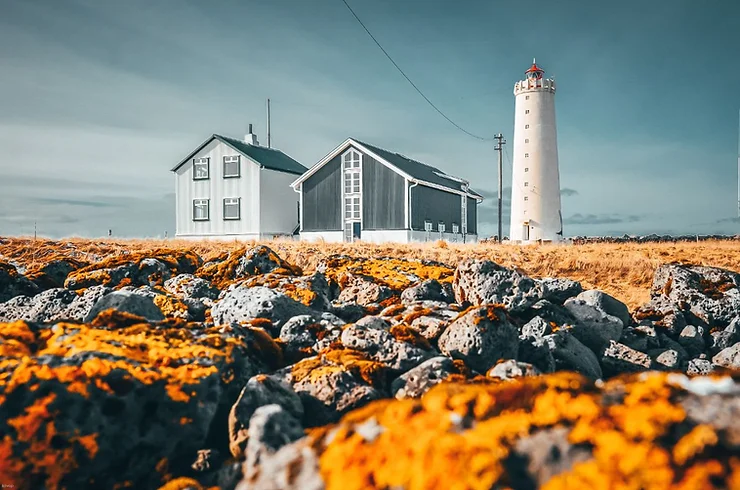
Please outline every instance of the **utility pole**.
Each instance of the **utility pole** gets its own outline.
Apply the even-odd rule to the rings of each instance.
[[[271,144],[270,123],[271,125],[270,118],[270,100],[268,97],[267,102],[267,147],[271,149]]]
[[[738,217],[740,220],[740,109],[739,111],[739,115],[738,138]]]
[[[503,139],[503,135],[500,133],[494,137],[497,141],[495,149],[498,153],[498,242],[502,244],[502,208],[503,186],[503,145],[507,142]]]

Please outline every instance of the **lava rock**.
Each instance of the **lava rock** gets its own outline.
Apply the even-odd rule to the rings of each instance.
[[[408,305],[422,301],[433,301],[447,303],[453,303],[455,299],[452,287],[449,283],[441,283],[435,279],[430,279],[404,290],[401,295],[401,299],[403,303]]]
[[[337,299],[339,302],[350,303],[355,303],[364,306],[379,303],[393,296],[393,290],[387,286],[380,284],[372,277],[363,275],[346,273],[342,278],[342,283],[346,284],[342,289]]]
[[[717,354],[712,359],[712,363],[715,365],[736,370],[740,369],[740,341],[732,346],[724,349]]]
[[[577,295],[575,299],[583,301],[587,304],[595,307],[610,315],[614,316],[620,319],[625,327],[630,325],[630,313],[628,308],[624,303],[601,291],[597,290],[584,291]]]
[[[330,313],[313,313],[306,315],[298,315],[285,322],[281,328],[279,338],[283,343],[283,350],[286,358],[297,360],[303,357],[311,356],[328,347],[334,342],[338,341],[342,332],[342,326],[346,324],[342,319]]]
[[[179,297],[189,299],[207,299],[214,300],[218,298],[219,294],[219,290],[210,284],[212,283],[202,278],[197,277],[192,274],[180,274],[171,278],[164,282],[164,289],[168,292]]]
[[[10,264],[0,262],[0,302],[5,302],[19,295],[28,296],[33,296],[39,292],[39,287],[24,276],[18,273],[16,267]]]
[[[449,325],[440,338],[438,344],[442,353],[454,359],[462,360],[470,367],[484,374],[489,369],[500,359],[516,358],[519,340],[517,328],[508,321],[505,310],[499,306],[490,305],[482,307],[473,308]]]
[[[569,330],[559,330],[558,332],[545,336],[540,340],[533,342],[534,345],[544,345],[549,349],[555,361],[556,368],[560,370],[571,370],[593,379],[598,379],[602,377],[602,370],[595,354],[575,337]],[[531,364],[539,365],[530,360]]]
[[[265,454],[261,456],[259,468],[252,468],[245,462],[243,471],[246,476],[237,486],[235,490],[325,490],[325,485],[319,470],[319,458],[314,449],[305,438],[284,446],[273,454]]]
[[[552,325],[539,316],[536,316],[521,328],[521,337],[526,338],[533,337],[531,338],[539,339],[546,335],[552,334]]]
[[[706,359],[692,359],[687,363],[686,374],[695,376],[702,375],[700,376],[711,374],[714,370],[714,366],[710,360]]]
[[[678,338],[678,342],[687,352],[689,356],[693,358],[704,352],[706,345],[704,338],[705,333],[704,328],[691,325],[687,325],[681,332]]]
[[[221,300],[215,303],[211,310],[211,316],[216,324],[220,324],[236,322],[244,322],[260,318],[270,319],[275,329],[269,333],[275,336],[279,335],[279,328],[287,321],[295,316],[311,314],[315,311],[283,294],[282,294],[265,287],[255,287],[251,288],[240,286],[226,293]]]
[[[255,473],[259,473],[262,460],[278,451],[282,447],[303,437],[303,429],[299,421],[293,414],[276,403],[259,407],[252,416],[249,422],[249,438],[246,449],[245,479],[254,479]]]
[[[498,378],[504,380],[512,380],[516,378],[536,376],[542,374],[534,365],[527,363],[518,361],[511,359],[498,363],[488,371],[487,376],[493,378]]]
[[[623,323],[619,318],[605,312],[601,307],[589,304],[584,299],[568,299],[564,305],[577,321],[573,327],[572,334],[576,337],[585,345],[597,354],[599,354],[609,345],[611,341],[618,341],[622,335],[623,329]]]
[[[543,298],[545,292],[543,284],[514,270],[508,269],[490,261],[466,260],[459,265],[455,271],[453,286],[456,300],[459,304],[467,303],[475,305],[492,304],[502,304],[511,310],[526,308]]]
[[[443,381],[452,374],[458,373],[458,369],[450,358],[443,356],[439,356],[428,359],[400,376],[394,380],[391,386],[391,393],[396,399],[413,398],[419,398],[431,388]]]
[[[544,293],[543,298],[553,303],[562,305],[567,300],[580,294],[583,290],[582,286],[579,282],[565,278],[544,278],[539,281],[544,286]]]
[[[165,318],[160,309],[155,305],[153,301],[146,296],[129,291],[114,291],[98,299],[83,321],[90,322],[102,312],[109,309],[143,318],[152,321],[159,321]]]
[[[625,373],[644,371],[650,369],[651,365],[651,359],[647,354],[633,349],[623,344],[613,341],[612,340],[604,352],[602,357],[601,364],[605,375],[612,376]]]

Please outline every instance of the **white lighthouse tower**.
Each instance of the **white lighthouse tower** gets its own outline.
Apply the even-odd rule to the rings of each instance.
[[[525,79],[517,82],[514,87],[515,101],[515,127],[514,134],[510,241],[525,243],[537,241],[561,241],[563,237],[557,141],[554,98],[555,94],[555,80],[544,78],[544,72],[533,60],[533,65],[525,73]]]

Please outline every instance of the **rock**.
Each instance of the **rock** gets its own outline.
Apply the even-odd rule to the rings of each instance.
[[[39,287],[18,272],[15,266],[6,263],[0,262],[0,302],[5,302],[19,295],[28,296],[33,296],[39,292]]]
[[[490,305],[485,307],[472,308],[450,324],[439,339],[439,347],[443,354],[454,359],[460,359],[471,368],[483,373],[489,369],[500,359],[516,358],[519,340],[517,328],[508,321],[506,311],[498,306]]]
[[[392,297],[394,292],[388,287],[377,282],[373,277],[361,275],[346,274],[342,279],[342,284],[345,284],[338,297],[338,301],[348,303],[355,303],[364,306],[379,303]]]
[[[447,303],[452,303],[456,300],[450,283],[441,283],[435,279],[430,279],[404,290],[401,295],[402,302],[407,305],[422,301],[433,301]]]
[[[391,393],[396,399],[413,398],[419,398],[433,386],[443,381],[450,375],[459,373],[459,370],[450,358],[443,356],[439,356],[428,359],[417,366],[411,369],[394,380],[391,386]]]
[[[543,278],[540,281],[544,288],[544,299],[556,304],[562,305],[566,300],[576,296],[582,292],[583,288],[579,282],[565,278]]]
[[[646,326],[664,331],[670,335],[677,336],[687,325],[687,321],[685,316],[677,304],[676,304],[668,298],[663,296],[652,297],[649,302],[635,310],[633,317],[638,326]]]
[[[304,438],[292,444],[284,446],[273,454],[266,454],[261,457],[259,468],[252,468],[245,461],[244,468],[244,475],[249,474],[237,486],[235,490],[325,490],[325,485],[319,470],[319,459],[315,449]]]
[[[27,270],[25,277],[37,285],[41,291],[50,289],[63,288],[67,276],[72,272],[82,267],[82,263],[73,259],[67,258],[44,262],[41,266]]]
[[[736,370],[740,369],[740,341],[732,346],[724,349],[717,354],[712,358],[712,362],[714,365]]]
[[[533,337],[528,338],[520,337],[519,348],[517,358],[519,361],[533,365],[542,373],[553,373],[556,369],[556,362],[549,345],[544,341],[544,337],[537,339]]]
[[[623,344],[613,341],[612,340],[604,352],[602,358],[601,363],[605,376],[613,376],[625,373],[637,372],[650,369],[651,365],[651,359],[647,354],[633,349]]]
[[[714,370],[714,366],[710,360],[704,359],[693,359],[688,362],[686,370],[687,374],[692,376],[701,375],[701,376],[711,374]]]
[[[582,300],[587,304],[595,307],[610,315],[614,316],[620,319],[625,327],[630,325],[631,316],[628,307],[623,303],[609,295],[599,290],[590,290],[579,293],[575,300]]]
[[[331,304],[329,311],[330,312],[348,323],[353,323],[364,317],[366,314],[366,308],[356,303],[350,303],[336,302],[336,301]]]
[[[714,331],[710,333],[710,340],[711,342],[709,350],[710,354],[715,354],[722,350],[731,346],[740,341],[740,317],[736,317],[728,326],[723,329],[718,331]]]
[[[218,298],[219,290],[212,286],[210,282],[204,279],[197,277],[192,274],[180,274],[171,278],[164,282],[164,289],[168,292],[181,298],[190,299],[207,299],[214,300]]]
[[[249,250],[240,257],[236,266],[234,277],[235,279],[244,277],[267,274],[273,272],[278,272],[282,274],[289,274],[298,275],[299,270],[294,266],[285,261],[267,246],[261,245]]]
[[[79,296],[75,292],[59,288],[57,289],[49,289],[32,297],[20,295],[0,304],[0,321],[7,322],[18,320],[24,320],[34,322],[47,322],[68,319],[75,319],[67,317],[67,311],[69,307]]]
[[[218,450],[214,449],[203,449],[198,451],[196,461],[191,466],[193,470],[200,473],[211,471],[217,468],[222,461],[222,458]]]
[[[242,286],[234,289],[225,294],[222,299],[215,303],[211,310],[211,316],[216,324],[220,324],[236,322],[245,322],[259,318],[269,319],[275,328],[270,333],[276,337],[279,333],[279,328],[287,321],[295,316],[311,314],[315,311],[283,294],[264,287],[247,288]]]
[[[245,478],[252,479],[259,473],[262,460],[272,455],[285,445],[304,437],[303,429],[300,422],[293,414],[276,403],[259,407],[252,416],[249,422],[249,438],[246,449]]]
[[[286,384],[266,375],[258,375],[250,379],[231,408],[228,419],[229,447],[232,455],[237,458],[243,458],[247,440],[252,436],[248,430],[250,426],[250,420],[258,408],[267,405],[279,405],[295,419],[302,420],[304,411],[300,397]]]
[[[100,299],[111,292],[113,290],[106,286],[99,285],[90,287],[80,291],[76,291],[77,297],[69,305],[64,313],[59,316],[58,320],[64,319],[68,319],[81,321],[88,316],[90,312]],[[49,317],[48,321],[57,321]]]
[[[281,293],[317,311],[328,311],[331,307],[331,289],[324,274],[317,272],[310,276],[289,276],[274,274],[272,273],[264,275],[252,277],[240,283],[230,286],[229,291],[236,287],[241,286],[251,287],[264,286]]]
[[[538,339],[544,336],[552,333],[552,326],[541,317],[540,316],[536,316],[521,328],[521,337],[528,338],[530,337]]]
[[[498,363],[488,371],[487,376],[493,378],[498,378],[504,380],[511,380],[526,376],[536,376],[542,374],[534,365],[510,359],[499,363]]]
[[[569,430],[565,427],[554,427],[539,430],[530,435],[519,440],[515,445],[511,455],[505,465],[512,481],[527,482],[527,486],[522,485],[522,488],[541,488],[555,476],[569,471],[578,463],[585,462],[591,459],[592,455],[588,449],[571,444],[568,440]]]
[[[643,352],[656,349],[661,347],[657,334],[654,329],[643,325],[644,326],[630,327],[624,329],[620,338],[619,342],[633,349]]]
[[[575,325],[576,321],[568,309],[558,304],[555,304],[547,300],[543,299],[534,304],[529,308],[520,310],[513,312],[511,316],[518,320],[522,324],[529,322],[535,317],[539,317],[552,326],[561,327]]]
[[[502,304],[511,310],[527,308],[544,297],[544,285],[516,271],[501,266],[490,261],[466,260],[456,268],[453,285],[456,301],[461,304],[466,303],[475,305],[492,304]]]
[[[164,316],[159,308],[155,305],[153,301],[145,296],[128,291],[114,291],[98,299],[83,321],[90,322],[102,312],[111,309],[121,313],[125,313],[146,319],[152,321],[164,320]]]
[[[655,350],[652,350],[647,353],[649,357],[653,360],[654,366],[659,369],[672,370],[680,370],[686,364],[687,360],[686,356],[677,350],[671,349],[659,349]]]
[[[342,319],[330,313],[314,314],[294,316],[281,327],[279,339],[283,342],[283,349],[287,358],[297,361],[304,357],[316,355],[320,351],[327,348],[334,342],[338,341],[342,332],[342,326],[346,324]]]
[[[428,343],[416,342],[405,342],[397,340],[392,333],[392,329],[386,321],[379,317],[366,317],[356,323],[346,326],[341,333],[341,340],[343,345],[351,349],[367,353],[370,358],[383,364],[393,371],[404,372],[418,365],[425,360],[432,357],[431,348]]]
[[[347,349],[333,349],[320,353],[318,356],[304,359],[293,365],[272,374],[278,378],[289,384],[300,397],[304,407],[304,426],[315,427],[335,422],[344,414],[353,409],[363,406],[372,401],[388,396],[388,368],[360,352]]]
[[[704,328],[691,325],[687,325],[681,332],[678,338],[678,342],[687,352],[690,357],[695,357],[704,352],[706,345],[704,338]]]
[[[572,315],[576,319],[576,323],[573,327],[572,334],[598,355],[613,341],[617,341],[621,338],[623,330],[623,322],[617,317],[606,313],[601,307],[589,304],[585,300],[576,298],[565,301],[565,306]]]
[[[677,304],[685,305],[688,310],[707,324],[714,326],[726,326],[730,323],[740,310],[740,274],[720,268],[674,264],[663,264],[656,271],[650,293],[655,296],[664,296]]]
[[[400,323],[406,325],[417,332],[426,339],[432,342],[436,342],[450,322],[459,315],[458,309],[451,305],[444,303],[428,301],[424,301],[419,303],[412,303],[407,306],[399,305],[386,309],[386,313],[391,312],[392,314],[395,308],[400,308],[400,312],[392,317],[381,315],[387,320],[395,324]]]
[[[598,360],[593,352],[583,344],[568,330],[560,330],[553,334],[545,336],[539,341],[533,342],[534,346],[540,344],[546,346],[550,351],[555,361],[556,368],[560,370],[571,370],[593,379],[598,379],[602,377],[602,371]],[[537,365],[536,363],[529,360],[533,364]]]

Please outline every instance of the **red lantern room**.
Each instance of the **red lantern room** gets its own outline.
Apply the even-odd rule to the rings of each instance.
[[[526,78],[530,80],[540,80],[543,78],[544,72],[541,68],[536,65],[536,59],[533,59],[533,63],[531,67],[525,72]]]

